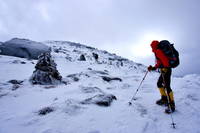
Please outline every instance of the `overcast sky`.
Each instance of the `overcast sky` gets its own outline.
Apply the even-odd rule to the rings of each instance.
[[[14,37],[25,38],[31,39],[36,41],[55,40],[63,40],[77,42],[89,45],[101,49],[105,49],[112,53],[116,53],[121,56],[128,58],[134,61],[142,63],[146,65],[154,64],[154,55],[152,54],[149,43],[153,40],[158,40],[167,39],[171,42],[174,43],[180,54],[181,65],[178,68],[174,69],[174,74],[181,75],[192,73],[200,73],[200,60],[198,59],[200,56],[199,48],[200,42],[200,0],[120,0],[0,0],[0,41],[4,42]]]

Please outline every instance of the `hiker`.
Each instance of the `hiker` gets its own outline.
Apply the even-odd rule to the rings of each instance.
[[[170,66],[169,59],[162,50],[158,48],[158,46],[160,42],[155,40],[151,43],[152,52],[155,54],[156,62],[155,66],[151,66],[151,64],[148,68],[148,71],[153,71],[157,69],[158,69],[160,73],[161,73],[157,83],[157,88],[158,86],[161,95],[161,99],[157,100],[156,103],[156,104],[160,105],[164,105],[169,107],[164,111],[167,113],[171,113],[175,111],[175,104],[173,94],[173,92],[170,86],[171,79],[172,67]]]

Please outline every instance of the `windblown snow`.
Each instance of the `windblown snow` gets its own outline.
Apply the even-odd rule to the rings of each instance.
[[[200,75],[189,75],[182,77],[172,77],[172,87],[174,92],[177,111],[172,114],[173,119],[176,124],[176,130],[171,127],[171,116],[164,113],[165,108],[155,104],[155,101],[160,98],[158,89],[156,89],[156,84],[159,74],[155,72],[148,73],[148,74],[137,94],[136,99],[130,107],[128,103],[137,89],[146,72],[146,67],[142,65],[116,55],[79,44],[67,42],[49,41],[44,43],[52,48],[52,55],[53,59],[57,65],[57,68],[63,78],[63,83],[54,85],[32,85],[29,80],[35,68],[37,60],[27,60],[29,59],[0,55],[0,133],[174,133],[200,133],[200,82]],[[94,103],[102,98],[97,96],[116,96],[108,106],[103,106]],[[80,55],[84,55],[85,61],[80,59]],[[98,54],[98,59],[95,59],[94,54]]]

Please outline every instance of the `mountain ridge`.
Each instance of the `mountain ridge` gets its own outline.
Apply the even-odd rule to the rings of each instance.
[[[173,132],[182,133],[187,132],[196,133],[200,132],[199,127],[200,122],[199,119],[200,114],[198,110],[200,107],[199,91],[200,85],[200,75],[188,75],[182,78],[178,77],[172,77],[172,86],[174,93],[177,110],[173,115],[174,120],[176,124],[176,129],[171,128],[171,121],[170,116],[164,113],[164,107],[157,106],[155,102],[159,97],[159,92],[156,88],[156,84],[159,74],[154,72],[148,74],[136,96],[137,100],[133,101],[133,105],[129,107],[128,103],[133,96],[144,76],[146,71],[146,66],[134,62],[115,55],[104,52],[99,50],[76,46],[61,42],[46,42],[45,44],[52,48],[51,53],[52,58],[57,65],[57,69],[62,76],[64,83],[47,85],[34,85],[30,83],[29,79],[35,70],[38,60],[22,58],[10,56],[0,55],[0,106],[0,133],[10,133],[15,132],[26,133],[30,132],[43,133],[133,133],[151,133],[160,132],[164,133]],[[93,53],[98,54],[96,59]],[[81,55],[84,55],[85,59],[81,58]]]

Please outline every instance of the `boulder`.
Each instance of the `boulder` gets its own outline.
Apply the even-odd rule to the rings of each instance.
[[[79,61],[86,61],[86,59],[84,55],[82,54],[79,59]]]
[[[93,56],[96,61],[98,60],[99,56],[98,54],[94,53],[92,53]]]
[[[42,53],[46,53],[51,51],[50,47],[49,47],[42,43],[33,41],[26,39],[22,39],[14,38],[9,41],[5,42],[0,45],[0,55],[5,55],[18,57],[30,59],[38,59],[38,56],[42,54]]]

